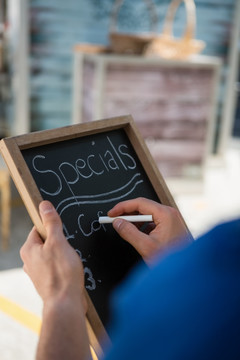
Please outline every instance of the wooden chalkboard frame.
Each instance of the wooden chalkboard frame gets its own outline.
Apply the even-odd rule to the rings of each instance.
[[[90,135],[120,129],[124,130],[150,181],[161,203],[168,206],[177,207],[169,191],[161,174],[160,173],[131,116],[127,115],[113,118],[95,121],[88,123],[73,125],[54,129],[35,132],[14,137],[5,138],[0,141],[0,149],[4,159],[8,167],[14,182],[33,222],[43,239],[45,238],[45,231],[38,210],[39,204],[43,199],[26,163],[21,152],[23,150],[67,140],[79,138]],[[101,341],[104,339],[104,343],[110,341],[107,332],[102,323],[86,291],[89,309],[87,315],[87,323],[91,344],[98,355],[102,353]]]

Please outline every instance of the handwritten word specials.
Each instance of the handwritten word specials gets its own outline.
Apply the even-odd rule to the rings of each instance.
[[[92,150],[90,154],[77,158],[74,163],[63,161],[58,167],[58,173],[45,167],[47,166],[46,156],[40,154],[35,156],[32,161],[32,164],[35,171],[49,177],[49,182],[54,182],[55,186],[53,190],[46,188],[40,188],[40,192],[51,196],[55,196],[61,193],[64,183],[66,184],[76,201],[77,203],[77,197],[73,190],[72,186],[83,179],[88,179],[95,176],[101,176],[107,172],[122,170],[128,171],[130,169],[132,170],[136,168],[136,163],[133,157],[128,152],[128,146],[125,144],[121,144],[117,146],[114,145],[109,136],[106,137],[109,144],[109,149],[104,152],[103,154],[99,153],[99,149],[97,147],[95,154]],[[95,141],[91,141],[92,148],[95,146]]]

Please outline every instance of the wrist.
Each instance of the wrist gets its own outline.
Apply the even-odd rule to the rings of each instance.
[[[46,314],[62,313],[76,311],[79,313],[82,313],[85,317],[87,310],[87,303],[84,294],[79,292],[73,293],[69,291],[62,291],[50,297],[50,296],[46,299],[43,300],[43,316]]]

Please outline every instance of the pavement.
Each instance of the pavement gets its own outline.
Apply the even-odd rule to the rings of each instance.
[[[11,222],[11,236],[8,250],[0,253],[0,360],[34,360],[41,320],[42,303],[31,282],[22,269],[22,264],[19,254],[19,250],[25,240],[32,225],[31,221],[23,205],[18,205],[12,207]],[[203,178],[196,181],[177,179],[166,179],[167,184],[192,234],[196,237],[206,231],[217,223],[239,217],[240,211],[240,141],[231,141],[224,156],[220,158],[214,157],[208,159]]]
[[[40,321],[41,317],[41,311],[42,303],[31,282],[22,269],[22,263],[19,255],[19,251],[26,238],[28,233],[32,226],[32,223],[23,205],[12,208],[11,221],[11,236],[8,250],[0,252],[0,344],[0,356],[1,360],[13,360],[18,359],[33,360],[38,339],[38,332],[35,328]]]

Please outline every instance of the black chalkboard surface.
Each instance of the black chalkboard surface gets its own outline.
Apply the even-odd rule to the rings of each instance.
[[[115,118],[32,133],[25,135],[3,139],[0,143],[1,152],[8,166],[14,182],[37,229],[44,239],[45,233],[38,210],[39,203],[44,199],[51,200],[61,217],[65,234],[69,242],[76,250],[83,261],[89,310],[87,316],[95,337],[99,340],[107,334],[109,299],[111,292],[127,274],[137,262],[141,261],[140,257],[133,247],[121,239],[110,224],[99,224],[97,217],[107,215],[108,210],[120,201],[141,196],[152,199],[166,205],[176,207],[173,199],[146,146],[139,133],[131,116],[124,116]]]

